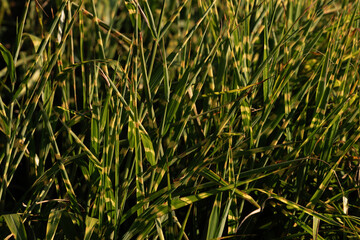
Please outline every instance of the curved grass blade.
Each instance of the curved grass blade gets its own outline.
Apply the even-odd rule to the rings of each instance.
[[[0,51],[5,62],[7,66],[7,71],[9,75],[10,79],[13,85],[15,82],[15,76],[16,78],[15,71],[15,67],[14,63],[13,58],[9,50],[6,49],[4,45],[0,43]]]

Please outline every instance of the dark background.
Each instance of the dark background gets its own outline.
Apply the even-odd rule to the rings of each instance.
[[[17,21],[20,21],[23,14],[25,2],[25,0],[7,0],[9,7],[8,9],[4,4],[0,4],[0,41],[3,45],[9,49],[12,47],[11,43],[14,42],[16,35],[16,25]]]

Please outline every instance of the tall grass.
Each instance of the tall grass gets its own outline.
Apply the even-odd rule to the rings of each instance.
[[[299,0],[230,1],[203,0],[164,1],[118,0],[107,1],[91,0],[25,1],[22,15],[17,16],[16,26],[7,19],[16,18],[12,0],[2,0],[0,11],[1,34],[17,31],[9,40],[1,35],[0,46],[3,62],[0,71],[0,238],[33,239],[269,239],[360,239],[359,200],[360,101],[359,96],[359,1]]]

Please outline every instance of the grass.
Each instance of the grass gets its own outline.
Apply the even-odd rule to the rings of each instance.
[[[0,39],[1,64],[0,71],[0,238],[9,239],[308,239],[359,239],[359,161],[360,139],[359,58],[359,1],[303,0],[226,1],[206,0],[161,1],[119,0],[106,1],[88,0],[13,1],[2,0],[0,11],[0,33],[10,37]]]

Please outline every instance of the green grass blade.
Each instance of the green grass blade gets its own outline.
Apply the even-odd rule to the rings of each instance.
[[[18,214],[6,214],[8,215],[3,215],[3,216],[8,227],[13,235],[14,235],[15,239],[24,240],[28,239],[27,238],[27,235],[25,229],[21,216]]]
[[[47,240],[51,240],[55,238],[55,235],[61,218],[62,212],[62,210],[57,210],[53,209],[50,213],[48,219],[46,231],[46,238]]]
[[[0,51],[5,62],[7,66],[7,71],[9,75],[10,79],[13,85],[15,82],[15,67],[12,55],[11,55],[10,51],[5,48],[5,46],[0,43]]]

